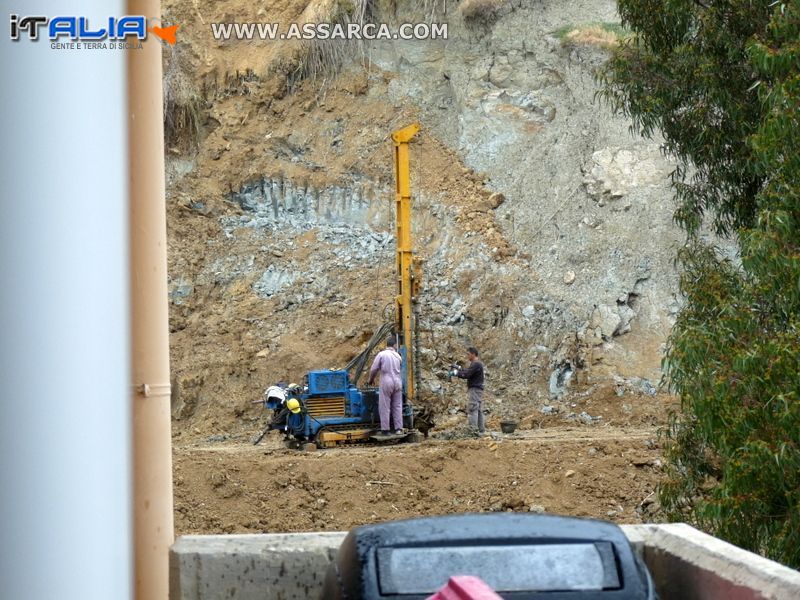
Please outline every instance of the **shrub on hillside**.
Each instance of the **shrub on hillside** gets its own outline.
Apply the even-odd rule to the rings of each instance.
[[[636,35],[621,45],[604,73],[605,95],[617,109],[631,116],[635,127],[645,135],[662,132],[667,150],[681,162],[673,178],[679,203],[675,218],[688,234],[688,242],[680,253],[681,289],[686,301],[670,337],[664,365],[668,384],[681,398],[681,412],[673,416],[665,434],[666,479],[659,493],[668,518],[688,520],[734,543],[800,568],[800,155],[797,151],[800,127],[800,0],[733,0],[723,3],[680,0],[664,4],[647,0],[619,0],[621,19]],[[739,241],[741,263],[729,260],[704,241],[703,226],[707,223],[719,234]]]

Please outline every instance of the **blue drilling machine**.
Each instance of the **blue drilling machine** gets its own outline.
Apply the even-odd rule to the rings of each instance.
[[[419,388],[419,369],[417,299],[421,286],[422,266],[412,251],[409,142],[420,129],[417,123],[393,132],[396,191],[396,261],[398,288],[395,323],[386,323],[376,331],[365,349],[341,369],[308,371],[300,385],[268,387],[262,402],[265,407],[273,411],[272,420],[254,443],[258,443],[270,429],[284,432],[287,446],[307,447],[312,444],[322,448],[370,442],[418,441],[418,431],[425,435],[433,425],[432,413],[426,409],[415,409],[416,392]],[[359,387],[358,383],[375,349],[392,331],[398,338],[398,352],[402,355],[403,405],[403,434],[379,436],[378,389],[374,387]]]

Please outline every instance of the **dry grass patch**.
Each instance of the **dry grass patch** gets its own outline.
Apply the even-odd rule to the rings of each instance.
[[[559,29],[556,34],[564,45],[581,45],[592,46],[607,49],[613,49],[624,39],[631,34],[618,23],[590,23],[576,26],[569,26]]]
[[[314,80],[336,75],[348,61],[363,54],[363,42],[359,40],[325,39],[316,38],[312,40],[302,40],[296,46],[295,52],[289,61],[291,66],[288,70],[287,84],[290,89],[303,80]],[[299,21],[329,24],[332,28],[338,25],[345,28],[351,23],[362,24],[369,21],[374,0],[321,0],[317,2],[311,2]]]
[[[500,16],[501,12],[508,3],[508,0],[465,0],[459,4],[458,9],[465,21],[469,24],[475,24],[488,25],[492,23]]]
[[[196,86],[190,74],[193,70],[188,57],[184,54],[182,46],[178,45],[165,55],[164,63],[163,96],[165,140],[167,145],[176,147],[182,150],[192,150],[198,148],[202,135],[203,112],[205,108],[205,101]]]

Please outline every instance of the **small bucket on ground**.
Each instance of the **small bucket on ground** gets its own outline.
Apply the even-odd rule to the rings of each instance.
[[[518,421],[501,421],[500,425],[502,433],[507,434],[513,433],[518,426]]]

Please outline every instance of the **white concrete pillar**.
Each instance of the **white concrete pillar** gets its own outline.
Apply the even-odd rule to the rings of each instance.
[[[98,25],[123,12],[123,3],[108,0],[3,2],[0,32],[0,326],[0,514],[0,598],[35,600],[102,600],[131,598],[132,576],[130,481],[130,402],[128,304],[127,148],[124,52],[108,50],[55,50],[43,31],[38,41],[9,39],[9,14],[86,16]]]

